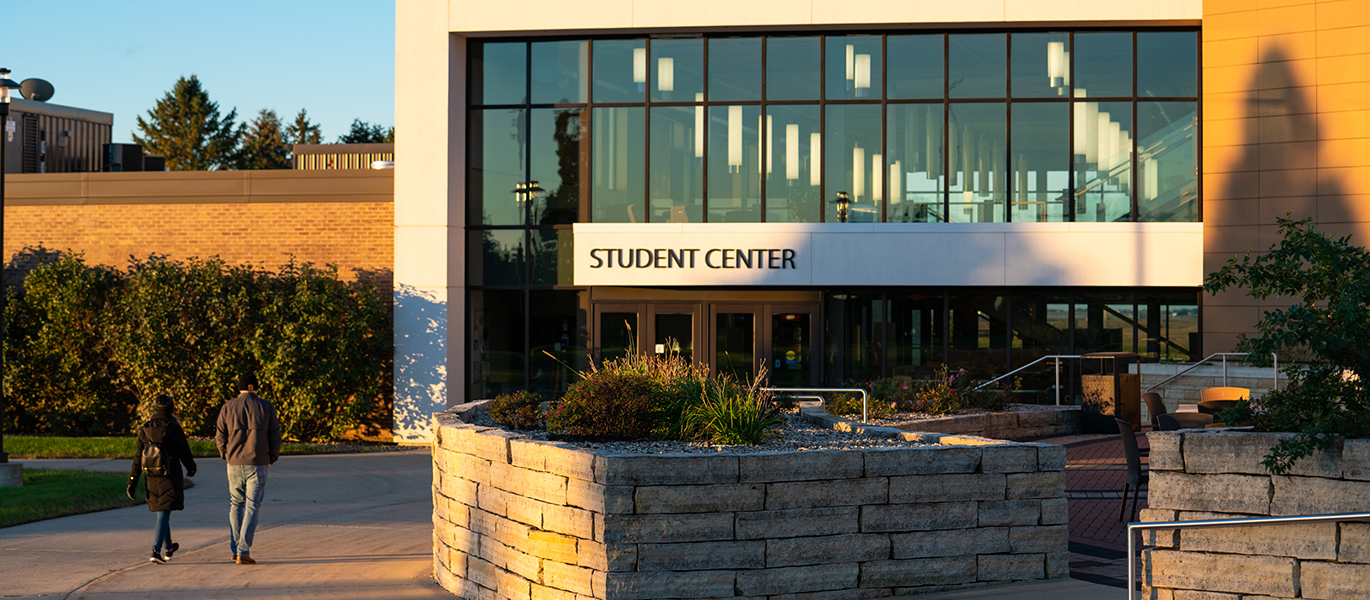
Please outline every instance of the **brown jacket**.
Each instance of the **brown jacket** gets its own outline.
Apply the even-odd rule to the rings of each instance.
[[[251,391],[244,391],[221,407],[216,424],[216,442],[220,456],[230,465],[273,465],[279,457],[282,439],[280,425],[274,406]]]

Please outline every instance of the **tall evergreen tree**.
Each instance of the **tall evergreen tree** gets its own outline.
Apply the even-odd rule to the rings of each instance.
[[[299,144],[321,144],[321,127],[309,121],[305,108],[301,110],[294,120],[285,130],[287,143],[292,145]]]
[[[380,143],[393,142],[393,128],[387,129],[381,125],[373,125],[355,118],[347,134],[339,137],[338,143]]]
[[[173,87],[147,114],[147,120],[140,116],[135,120],[142,135],[134,134],[132,139],[143,146],[147,154],[165,156],[167,166],[172,170],[204,170],[233,168],[238,162],[238,143],[242,127],[236,124],[236,108],[221,117],[217,103],[213,102],[195,75],[179,78]]]
[[[283,131],[281,121],[273,109],[262,109],[254,120],[249,123],[241,138],[241,161],[239,167],[243,169],[287,169],[291,167],[291,147],[287,144],[285,131]]]

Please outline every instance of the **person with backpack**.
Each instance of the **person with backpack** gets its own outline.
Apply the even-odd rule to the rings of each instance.
[[[164,393],[158,395],[151,404],[150,417],[138,430],[136,452],[131,469],[126,493],[130,499],[135,499],[136,486],[141,475],[146,479],[146,500],[149,510],[156,513],[154,540],[150,562],[165,564],[179,548],[179,544],[172,542],[169,520],[171,511],[184,509],[184,481],[182,469],[184,464],[184,476],[193,478],[197,469],[185,434],[175,414],[175,406],[170,396]]]

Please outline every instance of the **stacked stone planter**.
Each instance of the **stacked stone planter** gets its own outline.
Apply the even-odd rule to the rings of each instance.
[[[782,598],[835,599],[871,598],[1069,575],[1064,488],[1065,453],[1063,447],[865,428],[867,435],[901,436],[927,445],[863,450],[692,454],[612,454],[526,438],[516,433],[466,424],[479,402],[436,415],[433,476],[435,573],[442,586],[463,598],[562,599]]]
[[[1370,440],[1347,440],[1333,451],[1299,461],[1287,476],[1271,476],[1259,462],[1272,446],[1288,435],[1234,430],[1189,430],[1150,433],[1150,479],[1147,509],[1140,514],[1143,522],[1370,512]],[[1154,548],[1143,552],[1144,597],[1161,600],[1234,600],[1280,598],[1359,599],[1370,597],[1370,523],[1323,523],[1241,528],[1163,531],[1145,537]]]
[[[1081,416],[1081,406],[1035,406],[1021,410],[954,415],[915,420],[895,425],[898,430],[917,433],[935,433],[971,435],[1001,440],[1020,440],[1034,438],[1076,434],[1080,432]],[[840,421],[853,421],[819,412],[812,415],[815,420],[832,425]]]

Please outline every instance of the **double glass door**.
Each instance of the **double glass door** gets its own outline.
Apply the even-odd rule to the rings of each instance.
[[[741,382],[750,382],[763,373],[771,385],[779,387],[803,387],[816,385],[822,377],[816,359],[818,304],[729,303],[725,302],[671,303],[656,302],[628,303],[613,302],[594,305],[596,358],[602,361],[635,352],[660,355],[679,355],[718,374],[726,374]]]

